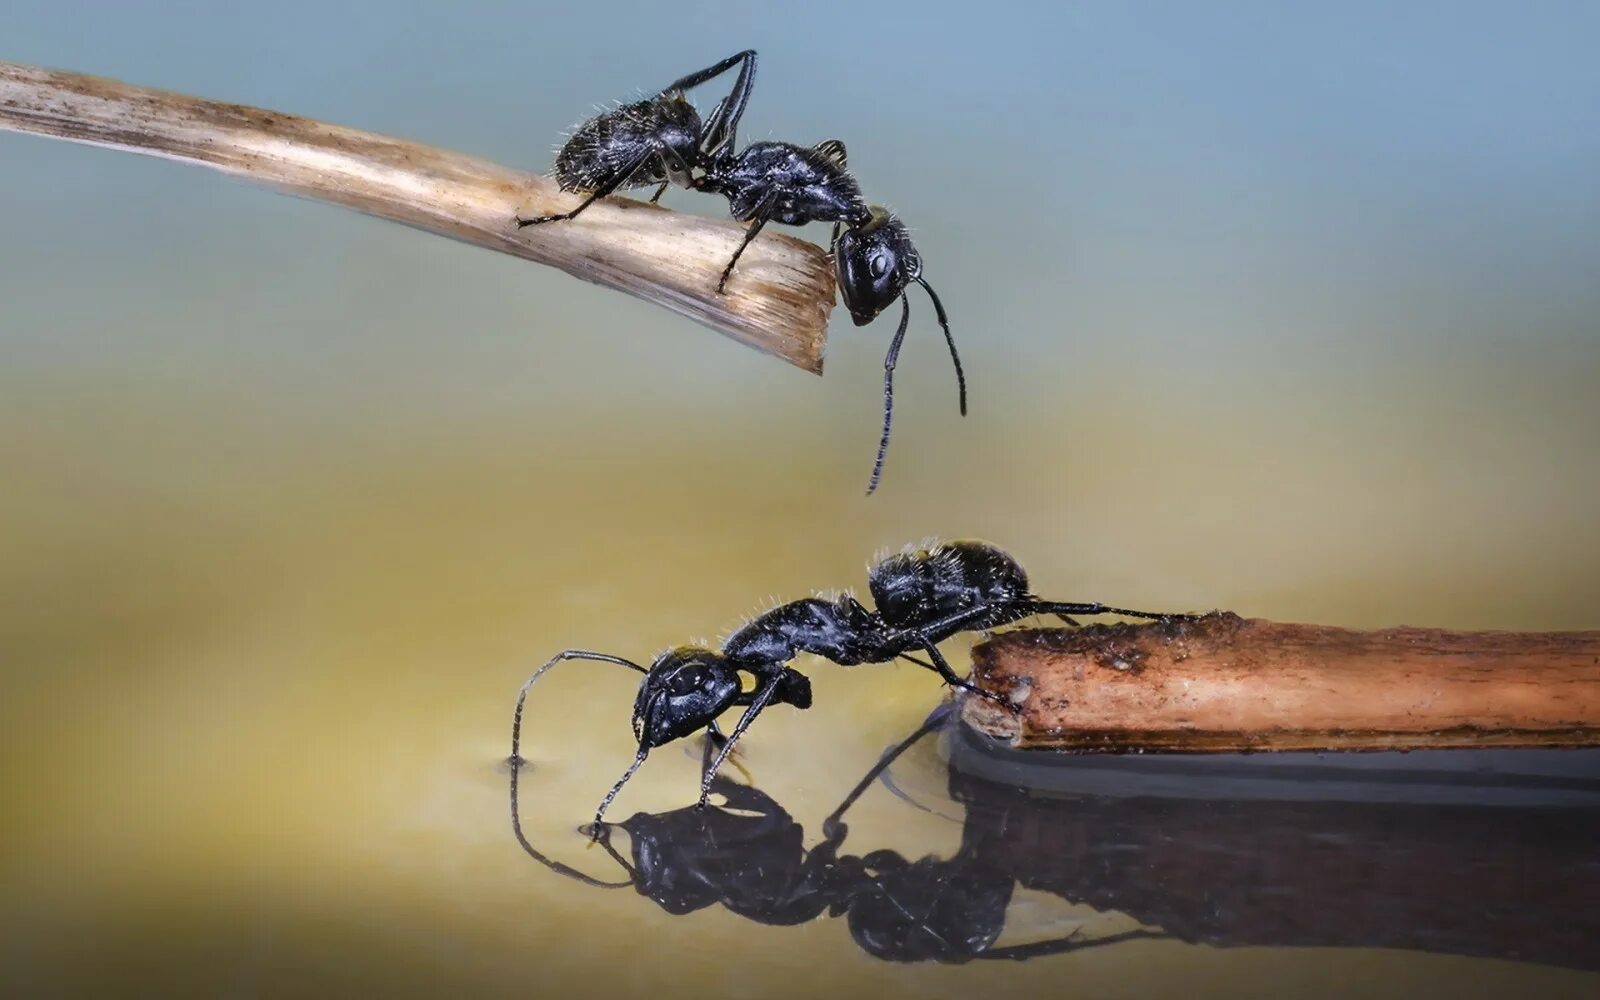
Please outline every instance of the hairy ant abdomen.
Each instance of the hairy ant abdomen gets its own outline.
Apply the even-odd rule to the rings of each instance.
[[[1018,562],[1000,548],[978,541],[952,541],[892,554],[877,562],[869,572],[869,588],[879,614],[887,624],[899,628],[914,627],[978,605],[1009,605],[1029,598],[1029,584],[1026,572]]]
[[[683,165],[680,174],[686,177],[688,165],[694,162],[702,125],[695,107],[680,95],[626,104],[580,124],[556,156],[553,173],[562,191],[590,192],[614,182],[614,188],[634,188],[660,184],[670,179],[666,164]],[[640,160],[640,151],[649,149],[657,152]]]

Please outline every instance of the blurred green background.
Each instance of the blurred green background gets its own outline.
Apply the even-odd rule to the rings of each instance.
[[[1048,597],[1352,625],[1524,629],[1596,627],[1600,583],[1600,391],[1600,9],[1591,3],[1225,4],[678,4],[7,2],[0,10],[0,56],[332,120],[545,170],[560,132],[600,103],[643,92],[746,46],[762,58],[742,138],[845,139],[864,190],[908,219],[967,361],[973,414],[961,420],[932,312],[920,301],[898,375],[896,442],[878,495],[861,496],[878,430],[881,363],[894,318],[857,330],[840,311],[820,380],[633,300],[525,263],[166,162],[0,132],[0,776],[0,956],[23,991],[509,993],[649,989],[662,995],[958,995],[1074,983],[1100,994],[1350,992],[1400,996],[1447,982],[1456,996],[1592,990],[1594,978],[1507,963],[1372,952],[1218,951],[1154,942],[997,970],[873,965],[834,923],[756,929],[720,911],[675,921],[628,893],[589,893],[532,867],[506,834],[502,771],[512,697],[533,665],[574,644],[642,658],[669,644],[716,637],[768,600],[862,585],[873,552],[932,535],[985,537],[1012,550]],[[942,693],[922,670],[801,664],[817,683],[816,708],[765,717],[745,749],[751,774],[810,826]],[[538,827],[571,858],[594,862],[569,834],[629,758],[630,678],[575,664],[543,685],[530,709]],[[695,762],[663,753],[616,803],[617,818],[692,797]],[[886,846],[934,850],[955,831],[882,799],[857,825]],[[722,202],[673,190],[669,206],[720,215]]]

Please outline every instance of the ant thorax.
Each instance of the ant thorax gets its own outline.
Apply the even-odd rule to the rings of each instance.
[[[808,598],[781,605],[756,617],[728,637],[721,650],[729,660],[759,671],[758,665],[785,663],[801,653],[811,653],[843,665],[855,665],[870,660],[881,646],[876,619],[852,598],[845,597],[835,601],[818,598]]]
[[[867,207],[858,183],[842,166],[820,149],[776,141],[753,143],[742,151],[710,163],[701,185],[704,190],[728,197],[732,216],[742,222],[759,218],[799,226],[813,221],[840,221],[854,223],[867,217]]]

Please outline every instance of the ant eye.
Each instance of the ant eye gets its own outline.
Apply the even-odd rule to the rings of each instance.
[[[873,277],[881,278],[889,271],[889,263],[886,255],[880,254],[874,256],[870,262],[870,269]]]

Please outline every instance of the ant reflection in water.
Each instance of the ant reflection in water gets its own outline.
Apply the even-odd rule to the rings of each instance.
[[[880,850],[857,856],[843,852],[848,833],[843,814],[899,755],[949,720],[951,705],[937,708],[916,732],[885,754],[823,823],[823,841],[807,850],[802,827],[767,793],[720,776],[711,782],[725,804],[706,808],[686,807],[660,814],[639,813],[619,824],[600,824],[591,831],[627,877],[619,881],[600,880],[550,858],[532,846],[522,831],[518,806],[518,766],[511,769],[510,802],[513,832],[524,850],[538,862],[561,874],[598,888],[634,888],[670,914],[684,915],[719,904],[737,915],[764,924],[790,926],[822,916],[845,916],[852,938],[869,954],[888,961],[961,963],[976,959],[1024,959],[1167,935],[1142,928],[1087,938],[1078,931],[1052,940],[997,947],[1014,889],[1013,877],[966,844],[952,858],[925,857],[912,862],[894,851]],[[611,842],[618,828],[628,835],[631,857],[625,857]],[[702,763],[709,770],[717,740],[709,738]]]
[[[1090,762],[994,752],[983,738],[955,725],[950,735],[952,759],[1019,770],[997,780],[951,766],[948,797],[963,808],[960,848],[952,857],[909,860],[893,852],[847,853],[843,813],[910,741],[889,753],[821,827],[822,842],[807,851],[801,826],[768,795],[721,779],[722,806],[636,816],[600,831],[608,851],[618,829],[630,837],[625,852],[613,851],[624,878],[606,883],[547,858],[525,840],[516,812],[516,774],[512,774],[512,826],[527,853],[552,869],[592,885],[634,889],[673,914],[720,906],[760,923],[795,924],[826,914],[847,916],[852,935],[867,952],[889,959],[959,962],[974,958],[1027,958],[1143,936],[1216,947],[1379,948],[1519,961],[1600,972],[1599,865],[1595,865],[1595,830],[1600,829],[1600,751],[1550,751],[1541,766],[1525,763],[1539,751],[1444,752],[1383,769],[1352,785],[1349,766],[1309,756],[1289,768],[1296,790],[1286,798],[1264,793],[1284,776],[1250,756],[1199,764],[1170,760],[1152,774],[1142,767],[1150,758]],[[1015,886],[1159,929],[996,947]]]
[[[784,703],[804,710],[812,703],[810,680],[787,664],[803,652],[817,655],[843,666],[890,662],[900,657],[937,673],[948,685],[1016,710],[1006,698],[972,684],[954,672],[936,645],[961,632],[991,629],[1036,615],[1052,614],[1073,625],[1072,615],[1114,614],[1166,621],[1194,617],[1109,607],[1099,603],[1068,603],[1043,601],[1030,592],[1027,574],[1016,560],[994,545],[970,540],[937,543],[881,558],[869,571],[869,586],[877,611],[870,611],[849,594],[833,600],[810,598],[787,603],[754,618],[723,641],[721,651],[685,646],[664,651],[648,668],[616,655],[573,649],[558,654],[538,669],[522,687],[514,711],[511,763],[519,764],[522,710],[529,690],[556,663],[577,659],[614,663],[644,675],[633,706],[632,725],[638,748],[635,759],[602,800],[593,819],[598,831],[606,808],[654,748],[706,729],[722,746],[705,771],[698,804],[704,807],[721,764],[755,718],[770,705]],[[722,741],[714,720],[734,705],[746,708],[729,736]],[[754,686],[746,691],[740,675],[753,677]]]

